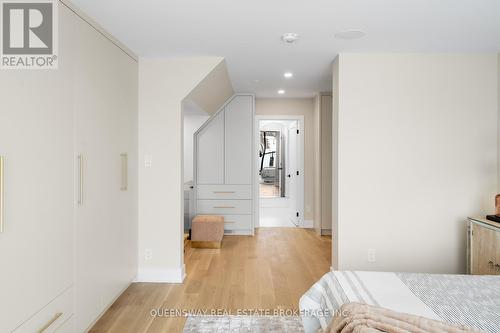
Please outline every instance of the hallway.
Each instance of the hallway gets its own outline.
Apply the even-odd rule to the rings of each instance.
[[[137,283],[130,286],[109,309],[90,331],[94,333],[103,332],[130,333],[181,332],[185,321],[185,317],[151,317],[151,309],[171,309],[188,310],[225,309],[230,312],[239,309],[297,309],[299,297],[316,281],[329,270],[331,262],[331,238],[317,236],[312,230],[285,228],[257,228],[255,237],[241,236],[225,236],[221,250],[194,249],[187,247],[185,256],[187,276],[183,284]]]

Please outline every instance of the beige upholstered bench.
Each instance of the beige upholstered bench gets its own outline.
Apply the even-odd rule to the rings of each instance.
[[[215,215],[198,215],[192,220],[191,235],[191,243],[192,247],[197,248],[221,248],[222,241],[224,233],[224,217]]]

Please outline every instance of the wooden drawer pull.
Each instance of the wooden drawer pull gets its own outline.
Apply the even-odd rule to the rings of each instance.
[[[53,318],[38,331],[38,333],[42,333],[46,331],[50,326],[60,318],[63,314],[62,312],[58,312],[60,313],[56,313]]]
[[[231,209],[236,207],[233,206],[215,206],[212,208],[225,209]]]

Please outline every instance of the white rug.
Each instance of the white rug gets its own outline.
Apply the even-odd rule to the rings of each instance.
[[[300,317],[296,316],[291,316],[287,317],[281,316],[194,316],[188,318],[184,328],[183,333],[256,333],[303,333],[304,331]]]

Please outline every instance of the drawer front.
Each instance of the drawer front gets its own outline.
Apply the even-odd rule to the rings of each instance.
[[[225,220],[224,229],[227,230],[233,230],[252,229],[252,215],[224,215],[224,222]]]
[[[43,331],[43,333],[50,333],[58,331],[61,326],[69,319],[73,316],[73,288],[71,287],[62,294],[52,301],[14,331],[14,333],[30,333]]]
[[[197,199],[247,199],[252,199],[252,185],[197,185]]]
[[[197,214],[224,215],[240,215],[251,214],[252,206],[252,200],[197,200]]]
[[[71,317],[59,327],[55,333],[73,333],[75,332],[74,325],[74,316]]]

